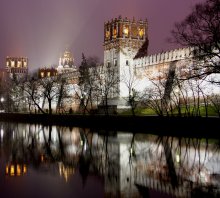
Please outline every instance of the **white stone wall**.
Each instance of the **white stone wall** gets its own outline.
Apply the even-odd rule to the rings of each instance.
[[[104,53],[104,63],[106,67],[109,63],[112,67],[117,67],[119,79],[119,97],[127,97],[129,92],[128,89],[127,82],[131,80],[133,77],[134,72],[133,69],[133,59],[137,52],[138,51],[130,47],[125,47],[123,48],[117,49],[113,48],[109,50],[105,50]],[[115,61],[117,61],[117,65],[116,63]]]
[[[182,60],[191,59],[193,55],[192,50],[193,52],[193,48],[179,48],[181,49],[177,49],[169,51],[156,54],[147,56],[145,57],[139,58],[134,60],[134,66],[138,68],[144,67],[152,65],[156,65],[161,63],[165,63],[173,61],[177,61]]]

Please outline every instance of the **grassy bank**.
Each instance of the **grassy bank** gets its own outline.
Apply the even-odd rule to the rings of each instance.
[[[187,107],[181,107],[180,111],[182,116],[187,115],[198,115],[204,117],[209,116],[213,117],[214,116],[219,117],[219,115],[217,111],[217,109],[212,106],[208,106],[207,108],[204,106],[200,106],[199,109],[194,109],[196,108],[191,107],[188,109],[185,108]],[[157,115],[156,111],[151,108],[139,108],[135,109],[135,115],[142,116],[148,116]],[[122,112],[121,111],[120,115],[132,115],[132,114],[131,110],[126,110]],[[178,109],[175,109],[171,112],[169,112],[169,115],[174,115],[174,116],[179,114]]]

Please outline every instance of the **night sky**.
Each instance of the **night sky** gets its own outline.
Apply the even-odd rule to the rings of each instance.
[[[86,56],[98,56],[103,62],[103,52],[104,22],[119,16],[140,19],[148,19],[149,27],[149,53],[152,54],[177,47],[170,44],[165,40],[170,36],[170,32],[176,22],[183,20],[185,16],[189,14],[193,5],[204,0],[107,0],[18,0],[0,0],[0,63],[1,67],[5,67],[5,56],[25,56],[29,58],[29,69],[34,69],[45,66],[57,65],[59,56],[67,46],[73,54],[77,66],[81,61],[81,55],[83,51]]]

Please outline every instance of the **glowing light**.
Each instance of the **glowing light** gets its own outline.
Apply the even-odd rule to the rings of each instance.
[[[180,155],[178,153],[176,156],[176,162],[179,163],[180,163]]]
[[[44,162],[44,155],[41,155],[41,162]]]
[[[130,148],[130,154],[133,154],[133,148]]]
[[[24,67],[27,67],[27,63],[28,62],[24,61]]]
[[[128,36],[129,31],[128,28],[129,27],[124,27],[123,32],[125,36]]]
[[[116,38],[117,36],[117,31],[115,27],[113,30],[113,38]]]
[[[6,165],[5,170],[6,175],[13,176],[20,176],[26,173],[27,172],[27,168],[25,164],[21,165],[22,164],[9,164],[11,165]]]
[[[110,32],[108,31],[106,31],[106,38],[110,39],[109,38],[110,36]]]
[[[11,67],[15,67],[15,61],[11,61]]]
[[[6,166],[6,172],[7,176],[9,172],[9,168],[7,164]]]
[[[16,168],[17,174],[17,176],[20,176],[21,174],[21,168],[19,164],[18,164]]]
[[[25,174],[27,171],[27,166],[25,165],[23,165],[23,173]]]
[[[1,142],[3,140],[4,132],[2,128],[0,133],[1,135]]]
[[[17,67],[21,67],[21,61],[18,61],[17,63]]]
[[[143,38],[144,32],[144,30],[143,29],[139,29],[139,35],[142,39]]]
[[[10,170],[10,176],[14,176],[15,172],[15,169],[14,165],[11,165]]]
[[[59,167],[59,173],[61,177],[62,175],[67,183],[68,181],[69,177],[75,173],[75,169],[72,167],[65,167],[62,162],[60,162],[58,163]]]

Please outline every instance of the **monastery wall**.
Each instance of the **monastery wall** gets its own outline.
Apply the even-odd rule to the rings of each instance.
[[[192,66],[193,62],[192,59],[193,55],[192,50],[193,52],[193,48],[180,48],[182,49],[177,49],[148,56],[136,59],[134,59],[134,63],[133,65],[136,77],[140,79],[145,78],[147,78],[151,80],[156,80],[157,77],[163,78],[164,77],[165,78],[171,64],[175,64],[177,74],[182,76],[187,75],[189,67]]]
[[[175,61],[187,59],[191,59],[193,55],[192,50],[193,52],[193,48],[179,48],[181,49],[177,49],[169,51],[156,54],[136,59],[134,59],[134,66],[137,68],[144,67],[152,65],[156,65],[161,63],[165,63]]]

